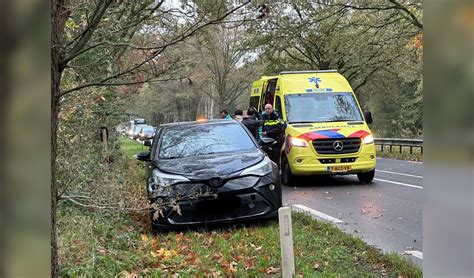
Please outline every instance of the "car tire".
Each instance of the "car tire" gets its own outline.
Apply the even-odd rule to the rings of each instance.
[[[358,173],[357,176],[360,182],[363,183],[371,183],[373,181],[375,173],[375,168],[374,170],[367,172],[362,173]]]
[[[293,186],[295,182],[296,177],[291,173],[291,170],[288,162],[286,157],[285,156],[282,160],[281,177],[281,181],[283,185],[288,186]]]
[[[168,233],[173,230],[170,228],[158,227],[152,224],[152,229],[151,227],[152,234],[156,235],[160,234],[164,234]]]

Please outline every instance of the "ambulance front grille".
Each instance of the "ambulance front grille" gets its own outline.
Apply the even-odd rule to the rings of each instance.
[[[335,139],[317,139],[312,141],[313,146],[317,153],[322,154],[340,154],[355,153],[359,150],[361,143],[361,138],[337,138]],[[335,150],[335,144],[336,140],[342,142],[342,150]]]

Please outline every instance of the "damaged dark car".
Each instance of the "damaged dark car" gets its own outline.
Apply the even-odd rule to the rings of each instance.
[[[272,218],[277,216],[282,203],[281,185],[276,164],[270,160],[263,150],[274,142],[268,137],[257,143],[249,132],[241,123],[230,120],[213,120],[207,121],[168,124],[160,126],[151,145],[147,140],[144,144],[150,146],[150,151],[138,154],[136,159],[147,162],[147,189],[154,231],[160,231],[218,224],[231,224],[245,221]]]

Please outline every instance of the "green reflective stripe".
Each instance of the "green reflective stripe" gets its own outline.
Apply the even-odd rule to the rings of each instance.
[[[269,126],[276,125],[282,123],[280,120],[266,120],[264,123],[265,126]]]

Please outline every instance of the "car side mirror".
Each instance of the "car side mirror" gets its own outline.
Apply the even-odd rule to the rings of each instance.
[[[373,120],[372,115],[370,111],[364,111],[364,117],[367,124],[369,124],[373,123]]]
[[[149,161],[150,159],[150,151],[146,152],[143,152],[139,153],[136,155],[136,159],[142,161]]]
[[[143,144],[145,145],[143,146],[146,146],[151,147],[152,145],[151,140],[145,140]]]

